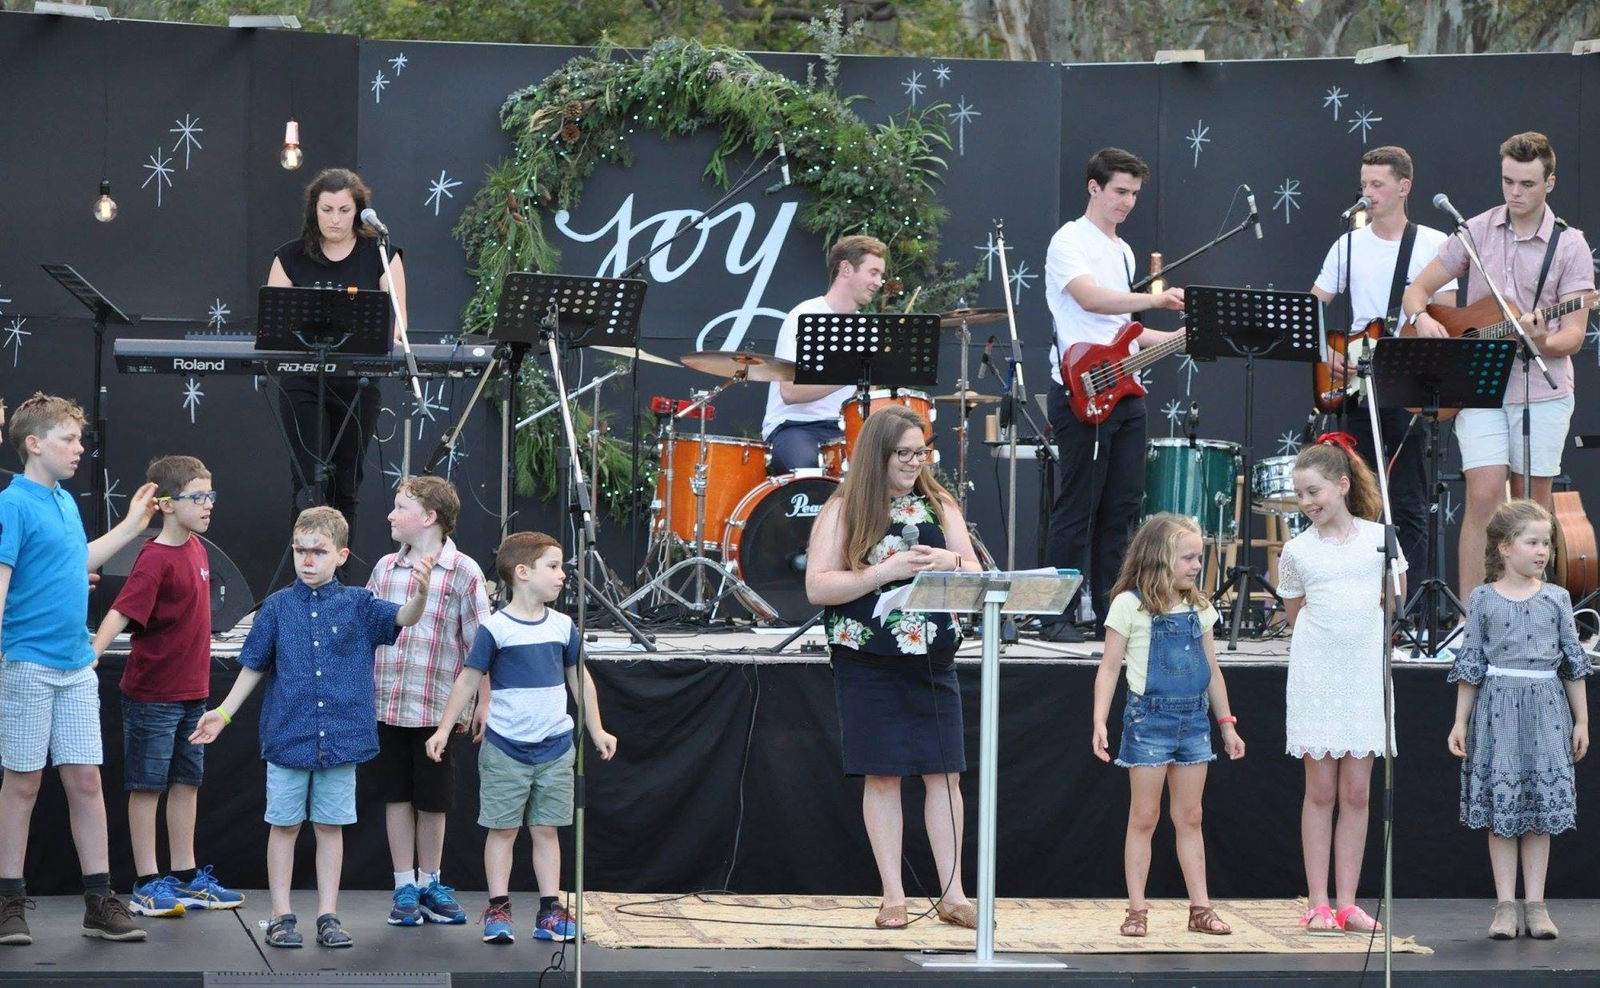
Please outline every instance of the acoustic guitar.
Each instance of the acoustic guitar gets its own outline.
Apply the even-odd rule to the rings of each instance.
[[[1145,328],[1137,321],[1125,324],[1107,344],[1078,343],[1068,347],[1061,359],[1060,371],[1072,412],[1083,423],[1096,425],[1104,422],[1123,397],[1143,395],[1148,392],[1136,375],[1143,369],[1172,354],[1185,352],[1187,333],[1132,353],[1132,346]]]
[[[1553,554],[1555,582],[1566,588],[1575,603],[1600,587],[1600,556],[1597,552],[1596,533],[1583,508],[1578,491],[1563,491],[1552,494],[1556,524],[1553,533]]]

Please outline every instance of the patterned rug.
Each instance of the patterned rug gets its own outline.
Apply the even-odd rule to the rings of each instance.
[[[605,947],[791,949],[973,950],[976,934],[938,921],[931,914],[901,930],[878,930],[873,926],[878,900],[867,896],[672,896],[605,893],[586,894],[584,922],[590,943]],[[1305,908],[1304,900],[1237,900],[1217,904],[1218,914],[1234,928],[1232,936],[1211,936],[1186,932],[1187,904],[1181,901],[1152,901],[1148,938],[1119,937],[1118,931],[1125,909],[1124,900],[1041,899],[1001,899],[997,904],[996,952],[1081,953],[1361,953],[1369,947],[1366,935],[1308,935],[1295,921]],[[1396,935],[1395,951],[1431,955],[1432,949]],[[1381,953],[1381,936],[1372,945]]]

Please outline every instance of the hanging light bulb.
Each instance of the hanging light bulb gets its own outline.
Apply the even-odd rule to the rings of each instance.
[[[1166,280],[1161,276],[1163,269],[1164,261],[1162,252],[1152,252],[1150,256],[1150,274],[1152,279],[1149,285],[1149,293],[1154,294],[1160,294],[1166,290]]]
[[[111,195],[110,181],[102,180],[99,187],[99,196],[93,207],[93,215],[96,220],[103,223],[109,223],[117,217],[118,207]]]
[[[280,155],[280,164],[286,170],[294,170],[300,168],[303,162],[303,153],[300,146],[298,123],[291,119],[286,122],[283,146]]]
[[[1367,226],[1370,220],[1369,214],[1366,209],[1361,209],[1354,212],[1351,216],[1351,224],[1353,229],[1359,229]]]

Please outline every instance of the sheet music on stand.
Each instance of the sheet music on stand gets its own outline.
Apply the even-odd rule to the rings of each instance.
[[[322,288],[265,286],[259,290],[255,349],[267,351],[312,351],[321,346],[341,354],[386,355],[394,348],[389,293],[376,290],[339,290]]]
[[[852,314],[821,313],[799,315],[797,329],[795,383],[901,387],[938,385],[939,315],[922,313]]]

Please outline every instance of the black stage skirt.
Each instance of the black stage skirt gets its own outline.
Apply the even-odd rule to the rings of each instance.
[[[937,650],[925,656],[882,657],[837,645],[831,645],[831,662],[841,728],[844,772],[849,776],[908,776],[966,771],[961,696],[954,663],[955,647]]]

